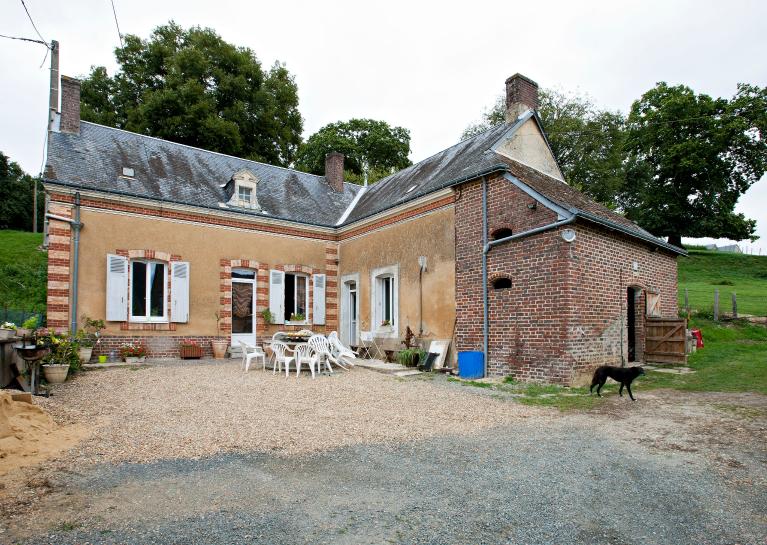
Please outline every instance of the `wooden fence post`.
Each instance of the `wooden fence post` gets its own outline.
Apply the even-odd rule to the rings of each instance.
[[[737,303],[736,294],[734,291],[732,294],[732,310],[733,318],[737,318],[738,317],[737,308]]]
[[[714,302],[713,317],[714,321],[718,321],[719,317],[719,290],[715,288],[714,297]]]
[[[685,288],[684,294],[684,298],[686,314],[686,318],[688,319],[690,318],[689,297],[688,292],[688,288]]]

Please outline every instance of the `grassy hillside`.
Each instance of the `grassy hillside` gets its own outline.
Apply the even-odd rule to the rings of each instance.
[[[767,317],[767,256],[755,256],[723,253],[698,249],[690,249],[688,258],[678,258],[679,270],[679,308],[684,309],[684,288],[688,289],[690,305],[694,315],[696,310],[707,315],[713,311],[714,289],[719,289],[720,305],[720,313],[731,313],[731,295],[734,291],[737,296],[739,314],[748,314]]]
[[[39,233],[34,233],[4,230],[0,230],[0,317],[4,309],[44,312],[46,304],[47,266],[47,253],[36,249],[43,243],[43,235]]]

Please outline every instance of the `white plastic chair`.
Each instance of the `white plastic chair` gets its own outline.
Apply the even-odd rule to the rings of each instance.
[[[386,356],[385,355],[375,341],[375,337],[373,331],[360,331],[360,340],[362,345],[366,350],[367,353],[370,358],[376,358],[386,360]],[[375,347],[375,355],[371,355],[371,349]]]
[[[358,356],[358,352],[356,352],[342,343],[336,331],[332,331],[327,337],[330,344],[333,355],[337,360],[343,359],[345,363],[351,366],[354,366],[354,361]]]
[[[274,360],[273,374],[282,370],[284,365],[286,376],[288,378],[290,361],[294,358],[285,354],[289,349],[288,345],[283,342],[278,341],[274,341],[269,345],[272,351],[275,359]]]
[[[331,373],[333,372],[331,362],[343,368],[347,368],[342,364],[333,356],[330,343],[327,338],[322,335],[317,334],[310,337],[308,343],[317,355],[319,364],[318,367],[321,371],[323,361],[325,363],[326,367]]]
[[[264,372],[266,368],[266,355],[260,347],[252,346],[244,342],[240,341],[240,344],[242,348],[243,356],[243,363],[245,372],[248,372],[252,360],[261,360]]]
[[[315,367],[319,359],[310,346],[306,343],[302,343],[295,346],[293,350],[296,370],[296,376],[298,379],[301,369],[302,363],[307,362],[313,380],[315,377]]]

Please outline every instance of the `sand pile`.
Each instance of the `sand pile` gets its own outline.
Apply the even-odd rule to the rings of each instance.
[[[13,469],[34,464],[71,447],[86,435],[85,429],[79,426],[59,427],[45,410],[30,403],[14,400],[9,392],[0,392],[0,477]]]

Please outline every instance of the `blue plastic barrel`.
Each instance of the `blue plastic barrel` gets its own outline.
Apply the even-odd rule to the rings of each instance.
[[[484,354],[480,351],[464,351],[458,353],[458,357],[459,377],[466,379],[474,379],[483,377],[483,372]]]

